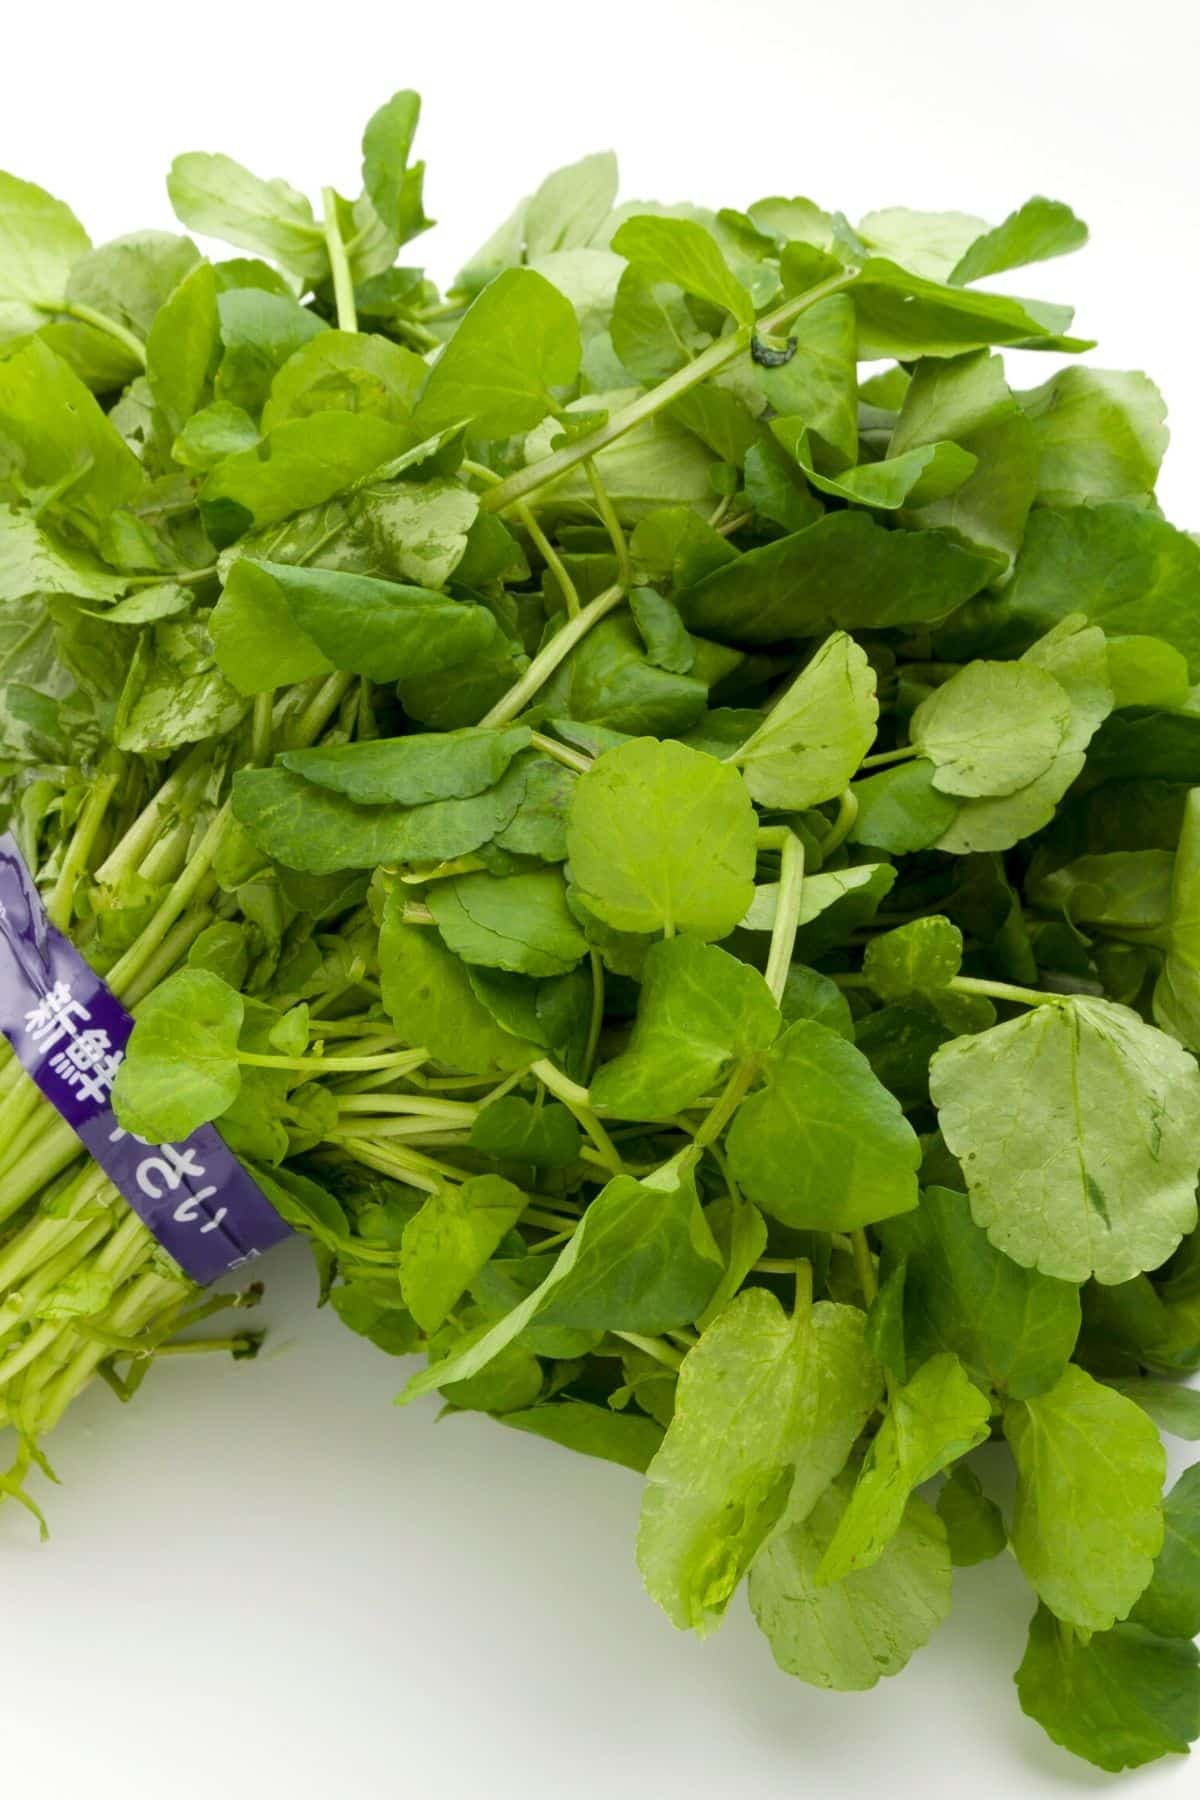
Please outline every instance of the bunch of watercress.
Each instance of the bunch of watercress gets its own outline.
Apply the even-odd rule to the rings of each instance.
[[[1162,518],[1152,493],[1167,434],[1152,382],[1076,364],[1014,389],[997,349],[1080,352],[1068,309],[979,291],[972,283],[1078,247],[1086,231],[1061,203],[1035,198],[1001,223],[891,209],[851,224],[804,199],[766,198],[743,211],[616,203],[615,163],[600,155],[553,174],[472,259],[445,296],[396,255],[425,226],[414,95],[398,94],[367,125],[361,197],[308,200],[217,155],[180,157],[168,185],[182,223],[252,254],[214,263],[185,240],[149,232],[94,250],[60,201],[6,176],[0,189],[0,548],[9,814],[60,923],[137,1009],[115,1102],[124,1126],[163,1141],[213,1121],[317,1252],[324,1293],[348,1325],[392,1353],[429,1352],[408,1388],[647,1474],[638,1556],[649,1592],[679,1627],[712,1631],[741,1582],[780,1667],[820,1687],[865,1688],[902,1668],[949,1611],[952,1568],[1011,1550],[1036,1593],[1020,1701],[1057,1742],[1111,1770],[1184,1749],[1200,1731],[1200,1485],[1195,1468],[1165,1497],[1162,1431],[1200,1437],[1200,1398],[1181,1380],[1200,1366],[1200,706],[1200,544]],[[0,1115],[2,1394],[28,1457],[48,1422],[46,1358],[148,1360],[191,1293],[11,1068]],[[143,1318],[131,1299],[149,1279],[173,1283]]]

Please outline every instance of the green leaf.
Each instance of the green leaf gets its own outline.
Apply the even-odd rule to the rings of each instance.
[[[383,1004],[403,1042],[427,1048],[433,1057],[449,1066],[480,1074],[518,1069],[537,1060],[541,1049],[502,1029],[474,993],[464,967],[428,928],[414,927],[403,922],[404,894],[394,891],[388,896],[379,945]]]
[[[215,467],[204,482],[200,497],[201,512],[213,541],[224,546],[252,528],[275,523],[342,493],[373,473],[408,446],[410,435],[407,428],[369,414],[329,411],[287,420],[269,433],[258,447],[229,457]]]
[[[1109,1384],[1142,1407],[1162,1430],[1173,1436],[1195,1442],[1200,1440],[1200,1390],[1184,1387],[1160,1379],[1132,1377],[1110,1380]]]
[[[78,527],[89,541],[95,543],[100,524],[113,510],[136,498],[144,484],[140,465],[87,388],[60,357],[35,336],[0,361],[0,461],[19,473],[26,492],[41,491],[51,509]]]
[[[777,416],[799,420],[808,434],[816,465],[826,474],[854,466],[859,454],[855,310],[848,295],[833,295],[806,310],[789,329],[789,342],[794,339],[795,350],[786,362],[776,367],[755,366],[755,378]]]
[[[605,923],[624,932],[684,931],[706,940],[725,936],[745,913],[751,898],[758,829],[752,803],[739,774],[712,758],[676,743],[640,739],[605,753],[577,783],[566,834],[572,877],[586,905]]]
[[[33,514],[0,504],[0,602],[25,602],[35,593],[62,593],[83,600],[106,602],[116,599],[126,582],[85,551],[76,548],[36,520]]]
[[[1093,1276],[1110,1285],[1159,1266],[1196,1222],[1195,1186],[1200,1156],[1200,1076],[1191,1057],[1128,1009],[1097,998],[1079,997],[1034,1007],[1021,1017],[943,1046],[932,1059],[931,1090],[945,1140],[965,1170],[973,1214],[997,1248],[1024,1266],[1071,1282]]]
[[[1192,680],[1200,678],[1200,543],[1153,513],[1116,503],[1058,509],[1042,508],[1031,515],[1022,556],[1000,612],[1023,641],[1077,611],[1112,634],[1151,634],[1169,643],[1187,657]]]
[[[911,1209],[918,1203],[916,1173],[921,1157],[919,1143],[895,1099],[878,1083],[862,1053],[834,1032],[808,1019],[791,1024],[765,1061],[766,1086],[746,1099],[737,1113],[727,1139],[730,1166],[743,1192],[767,1213],[796,1228],[845,1232]]]
[[[210,263],[199,263],[186,274],[156,312],[146,343],[146,380],[169,429],[178,436],[192,416],[209,400],[221,350],[221,322],[218,311],[218,282]]]
[[[321,329],[301,343],[276,367],[262,416],[263,429],[269,431],[286,420],[330,409],[367,413],[399,423],[407,420],[429,370],[418,355],[381,336]],[[240,296],[223,296],[222,319],[228,320],[228,302]]]
[[[705,227],[693,220],[645,214],[626,219],[612,238],[612,250],[642,268],[653,280],[672,283],[689,293],[731,313],[741,324],[753,323],[755,312],[752,297],[731,270],[717,241]]]
[[[128,330],[145,340],[161,307],[184,277],[200,263],[200,254],[190,239],[169,233],[143,230],[111,241],[87,253],[73,264],[67,286],[67,305],[83,304]],[[139,373],[134,358],[130,374]]]
[[[469,1285],[522,1214],[529,1201],[519,1189],[495,1174],[471,1177],[459,1186],[447,1185],[432,1194],[404,1228],[400,1278],[405,1304],[424,1332],[431,1333],[443,1323]]]
[[[662,381],[686,364],[708,337],[695,323],[681,288],[657,278],[653,270],[636,263],[626,266],[618,284],[611,316],[611,332],[614,351],[631,378],[648,384]]]
[[[799,811],[833,798],[845,790],[874,739],[878,714],[874,672],[864,651],[847,634],[838,632],[827,639],[793,683],[771,707],[763,723],[728,760],[740,768],[753,799],[765,807]]]
[[[551,389],[572,383],[578,371],[581,353],[579,329],[572,305],[548,280],[529,269],[511,269],[498,276],[475,300],[431,373],[413,419],[426,432],[465,423],[480,437],[504,437],[530,430],[542,420],[555,403]]]
[[[839,1691],[864,1691],[900,1671],[950,1613],[952,1570],[945,1529],[933,1510],[920,1498],[909,1498],[899,1528],[878,1561],[831,1586],[818,1582],[818,1569],[850,1502],[853,1478],[844,1474],[825,1492],[806,1521],[780,1527],[757,1558],[749,1574],[750,1607],[780,1669],[812,1685]]]
[[[1034,666],[1055,677],[1067,695],[1071,715],[1060,747],[1047,768],[1012,795],[967,800],[936,847],[959,854],[1009,848],[1023,837],[1032,836],[1053,818],[1055,808],[1083,768],[1088,743],[1112,707],[1105,640],[1098,628],[1083,626],[1082,615],[1070,615],[1026,652],[1021,661],[1023,667]]]
[[[206,472],[227,457],[252,448],[259,442],[260,433],[251,416],[240,407],[224,401],[218,401],[192,414],[170,447],[172,459],[185,468]]]
[[[475,873],[436,883],[429,889],[426,899],[445,945],[466,962],[537,977],[565,974],[587,953],[587,941],[567,906],[562,876],[556,869],[542,869],[506,876]]]
[[[905,1262],[905,1337],[909,1355],[918,1363],[944,1350],[955,1354],[975,1381],[1020,1400],[1043,1393],[1058,1382],[1074,1349],[1080,1326],[1079,1291],[1071,1284],[1022,1267],[994,1247],[981,1227],[973,1222],[965,1196],[937,1186],[924,1189],[919,1210],[879,1226],[889,1263]]]
[[[1072,715],[1068,696],[1051,674],[1023,663],[971,662],[938,688],[916,709],[911,724],[912,742],[935,765],[934,785],[945,792],[970,797],[1013,794],[1047,770],[1064,742]]]
[[[239,556],[233,563],[210,624],[218,662],[231,682],[243,693],[263,692],[339,668],[383,682],[426,676],[453,668],[487,651],[499,637],[493,615],[483,607],[457,601],[427,589],[348,572],[285,565]]]
[[[947,498],[922,505],[911,519],[923,527],[949,529],[978,550],[995,552],[1009,566],[1020,550],[1030,509],[1038,493],[1038,456],[1035,432],[1005,380],[1002,359],[983,350],[952,359],[925,359],[918,363],[905,394],[887,452],[891,457],[950,438],[977,459],[974,473]]]
[[[1143,501],[1152,494],[1168,439],[1165,400],[1147,375],[1068,366],[1036,390],[1021,395],[1022,410],[1034,423],[1039,466],[1039,499],[1047,506],[1095,505],[1107,501]]]
[[[720,1276],[720,1258],[689,1180],[667,1188],[618,1175],[590,1205],[573,1236],[539,1286],[486,1333],[443,1364],[436,1364],[412,1377],[402,1397],[405,1402],[446,1382],[465,1380],[478,1374],[536,1319],[538,1324],[655,1334],[687,1324],[702,1311]]]
[[[503,1424],[542,1438],[579,1453],[600,1458],[641,1473],[647,1469],[662,1441],[662,1428],[652,1420],[633,1413],[615,1413],[607,1408],[572,1399],[542,1405],[526,1410],[510,1411],[500,1416]]]
[[[1068,347],[1060,341],[1071,325],[1072,309],[976,292],[921,278],[885,258],[871,257],[862,265],[852,291],[857,313],[859,358],[867,361],[889,358],[907,362],[922,356],[950,357],[989,345],[1025,345],[1049,348]]]
[[[611,151],[591,154],[550,174],[530,200],[524,212],[524,236],[527,255],[532,258],[589,245],[615,203],[618,184],[617,159]]]
[[[854,1027],[849,1004],[845,996],[830,977],[794,961],[787,972],[780,1008],[785,1024],[789,1025],[799,1019],[812,1019],[853,1043]]]
[[[1200,1463],[1186,1470],[1164,1501],[1164,1543],[1156,1561],[1150,1585],[1143,1591],[1129,1618],[1162,1637],[1190,1640],[1200,1635]]]
[[[233,813],[257,848],[287,868],[324,876],[343,870],[409,863],[422,866],[469,854],[494,839],[517,813],[525,790],[526,770],[517,763],[496,787],[466,799],[441,801],[407,809],[362,806],[327,789],[316,787],[283,769],[240,769],[234,774]]]
[[[885,1001],[901,999],[922,990],[946,987],[960,971],[963,949],[962,932],[949,920],[937,914],[911,922],[873,939],[865,952],[863,970],[875,992]]]
[[[430,226],[422,205],[423,163],[409,164],[409,156],[420,115],[420,97],[410,89],[397,92],[373,114],[364,131],[362,173],[365,192],[387,238],[383,268],[390,266],[397,250]]]
[[[505,1162],[527,1162],[543,1168],[567,1168],[578,1160],[582,1141],[580,1129],[570,1112],[557,1102],[544,1102],[540,1106],[514,1095],[509,1095],[483,1105],[472,1126],[469,1141],[471,1147]]]
[[[683,936],[653,944],[646,958],[637,1018],[627,1050],[601,1068],[591,1084],[591,1103],[606,1113],[629,1119],[668,1117],[693,1104],[713,1088],[728,1065],[766,1050],[779,1030],[780,1014],[760,973],[718,948]]]
[[[820,491],[853,504],[894,511],[906,506],[917,507],[943,499],[964,484],[976,467],[976,457],[957,445],[946,441],[925,445],[888,458],[846,469],[836,477],[822,475],[813,466],[806,433],[798,418],[783,417],[773,420],[770,427],[780,443],[791,453],[811,484]]]
[[[1007,1532],[1000,1509],[985,1493],[978,1477],[966,1462],[960,1462],[952,1469],[938,1495],[937,1512],[945,1527],[952,1561],[955,1567],[973,1566],[999,1555],[1007,1546]]]
[[[794,1516],[801,1521],[842,1467],[879,1393],[879,1377],[864,1349],[862,1316],[854,1309],[824,1303],[799,1309],[790,1319],[770,1292],[755,1286],[732,1299],[685,1358],[680,1374],[673,1419],[648,1475],[638,1540],[638,1562],[648,1591],[676,1625],[705,1635],[719,1624],[731,1596],[793,1495]]]
[[[469,729],[285,751],[279,756],[280,765],[309,782],[341,794],[361,804],[414,806],[440,800],[470,798],[492,787],[501,779],[516,754],[530,746],[530,733],[525,726],[514,726],[498,729]]]
[[[855,783],[853,789],[859,808],[850,834],[855,841],[893,854],[929,848],[947,831],[957,814],[957,802],[935,786],[936,768],[929,759],[916,759],[881,771]]]
[[[200,969],[183,969],[172,976],[144,999],[113,1089],[114,1108],[124,1128],[152,1142],[177,1142],[218,1116],[236,1099],[242,1081],[236,1052],[244,1014],[243,998],[216,975]]]
[[[1165,1456],[1154,1425],[1132,1401],[1093,1380],[1083,1369],[1071,1364],[1049,1392],[1006,1407],[1003,1423],[1019,1472],[1011,1542],[1021,1568],[1044,1602],[1059,1618],[1088,1631],[1103,1632],[1128,1614],[1149,1583],[1163,1540],[1162,1488],[1166,1469]]]
[[[1135,1625],[1125,1624],[1089,1637],[1064,1626],[1042,1605],[1031,1624],[1028,1646],[1016,1678],[1021,1707],[1058,1745],[1111,1773],[1142,1766],[1168,1754],[1186,1754],[1191,1742],[1200,1735],[1200,1653],[1193,1644],[1159,1639]]]
[[[1200,1048],[1200,789],[1192,789],[1187,795],[1178,843],[1171,867],[1170,892],[1166,934],[1166,956],[1153,992],[1153,1011],[1156,1022],[1180,1042],[1192,1048]]]
[[[1072,252],[1087,241],[1087,227],[1064,203],[1035,195],[1006,218],[1003,223],[974,240],[947,278],[952,283],[967,283],[1014,268]]]
[[[677,597],[688,628],[721,641],[763,645],[824,632],[831,622],[847,630],[880,629],[942,619],[977,591],[994,574],[994,564],[934,532],[913,533],[884,529],[864,513],[846,511],[828,515],[806,529],[744,553],[738,560],[716,570]]]
[[[935,281],[947,281],[961,256],[987,229],[983,219],[957,212],[938,213],[895,207],[869,213],[858,224],[858,235],[871,250],[894,260],[915,273]]]
[[[328,261],[322,230],[314,220],[308,200],[282,180],[261,180],[226,155],[192,152],[175,158],[166,182],[173,210],[183,223],[201,233],[272,258],[312,285],[327,275]]]
[[[1189,686],[1188,668],[1185,657],[1172,646],[1155,637],[1141,635],[1109,636],[1107,647],[1110,682],[1114,696],[1114,709],[1136,706],[1178,708],[1186,706]]]
[[[894,1393],[881,1428],[872,1443],[852,1497],[817,1566],[816,1581],[826,1587],[876,1563],[900,1530],[912,1491],[987,1438],[989,1421],[989,1404],[952,1354],[940,1354],[928,1360],[905,1386]]]
[[[0,171],[0,339],[36,332],[50,314],[64,309],[71,267],[91,249],[89,236],[69,208],[40,187]]]

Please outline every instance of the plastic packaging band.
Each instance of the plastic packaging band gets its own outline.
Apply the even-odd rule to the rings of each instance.
[[[0,1028],[22,1065],[152,1233],[192,1280],[204,1285],[245,1264],[290,1234],[289,1229],[213,1126],[206,1124],[179,1143],[152,1145],[122,1129],[112,1109],[111,1091],[134,1021],[66,937],[51,924],[14,836],[0,833]]]

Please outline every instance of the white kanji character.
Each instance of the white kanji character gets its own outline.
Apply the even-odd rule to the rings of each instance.
[[[139,1188],[149,1199],[163,1199],[167,1192],[174,1192],[181,1186],[184,1177],[203,1178],[206,1172],[204,1166],[197,1162],[195,1147],[166,1144],[159,1147],[158,1154],[142,1159],[137,1168],[136,1177]]]
[[[201,1227],[201,1235],[207,1234],[219,1229],[224,1219],[227,1215],[228,1209],[222,1205],[214,1214],[207,1224]]]
[[[69,984],[59,980],[25,1016],[25,1027],[39,1048],[49,1051],[65,1038],[73,1038],[78,1034],[77,1019],[86,1020],[91,1017],[89,1009],[72,996]]]
[[[50,1066],[66,1086],[77,1089],[81,1097],[105,1106],[110,1096],[111,1089],[124,1054],[121,1050],[113,1051],[108,1031],[94,1027],[69,1040],[52,1060]]]
[[[211,1185],[195,1193],[187,1195],[175,1208],[172,1216],[178,1223],[193,1223],[199,1215],[201,1203],[213,1197],[218,1189]]]

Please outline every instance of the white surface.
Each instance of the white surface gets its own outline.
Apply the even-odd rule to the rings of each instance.
[[[1009,1559],[959,1578],[955,1618],[903,1676],[866,1696],[822,1696],[778,1675],[740,1602],[723,1632],[703,1646],[678,1636],[642,1596],[632,1561],[637,1480],[476,1419],[433,1425],[433,1409],[391,1410],[403,1371],[311,1308],[313,1282],[295,1247],[271,1259],[273,1346],[254,1366],[182,1362],[160,1368],[128,1410],[99,1390],[86,1397],[50,1445],[66,1487],[45,1493],[55,1537],[40,1549],[16,1509],[0,1510],[0,1720],[5,1788],[51,1800],[233,1796],[535,1800],[832,1797],[968,1792],[977,1800],[1111,1790],[1110,1780],[1058,1754],[1018,1711],[1011,1680],[1031,1603]],[[1200,525],[1200,364],[1191,341],[1196,289],[1197,14],[1190,4],[952,0],[821,0],[639,0],[313,6],[198,0],[189,5],[108,3],[19,9],[5,19],[0,164],[67,197],[97,237],[170,221],[161,176],[177,150],[217,148],[312,191],[327,180],[354,192],[360,123],[397,86],[424,91],[428,208],[448,223],[416,251],[441,278],[550,167],[612,143],[622,152],[626,193],[740,204],[767,192],[806,192],[851,214],[894,203],[974,211],[996,219],[1036,190],[1067,198],[1093,225],[1094,248],[1015,281],[1026,292],[1075,300],[1100,364],[1149,367],[1172,399],[1176,442],[1160,492],[1179,523]],[[1155,1800],[1194,1793],[1195,1767],[1172,1761],[1129,1783]],[[1031,384],[1049,369],[1026,355],[1016,378]]]

